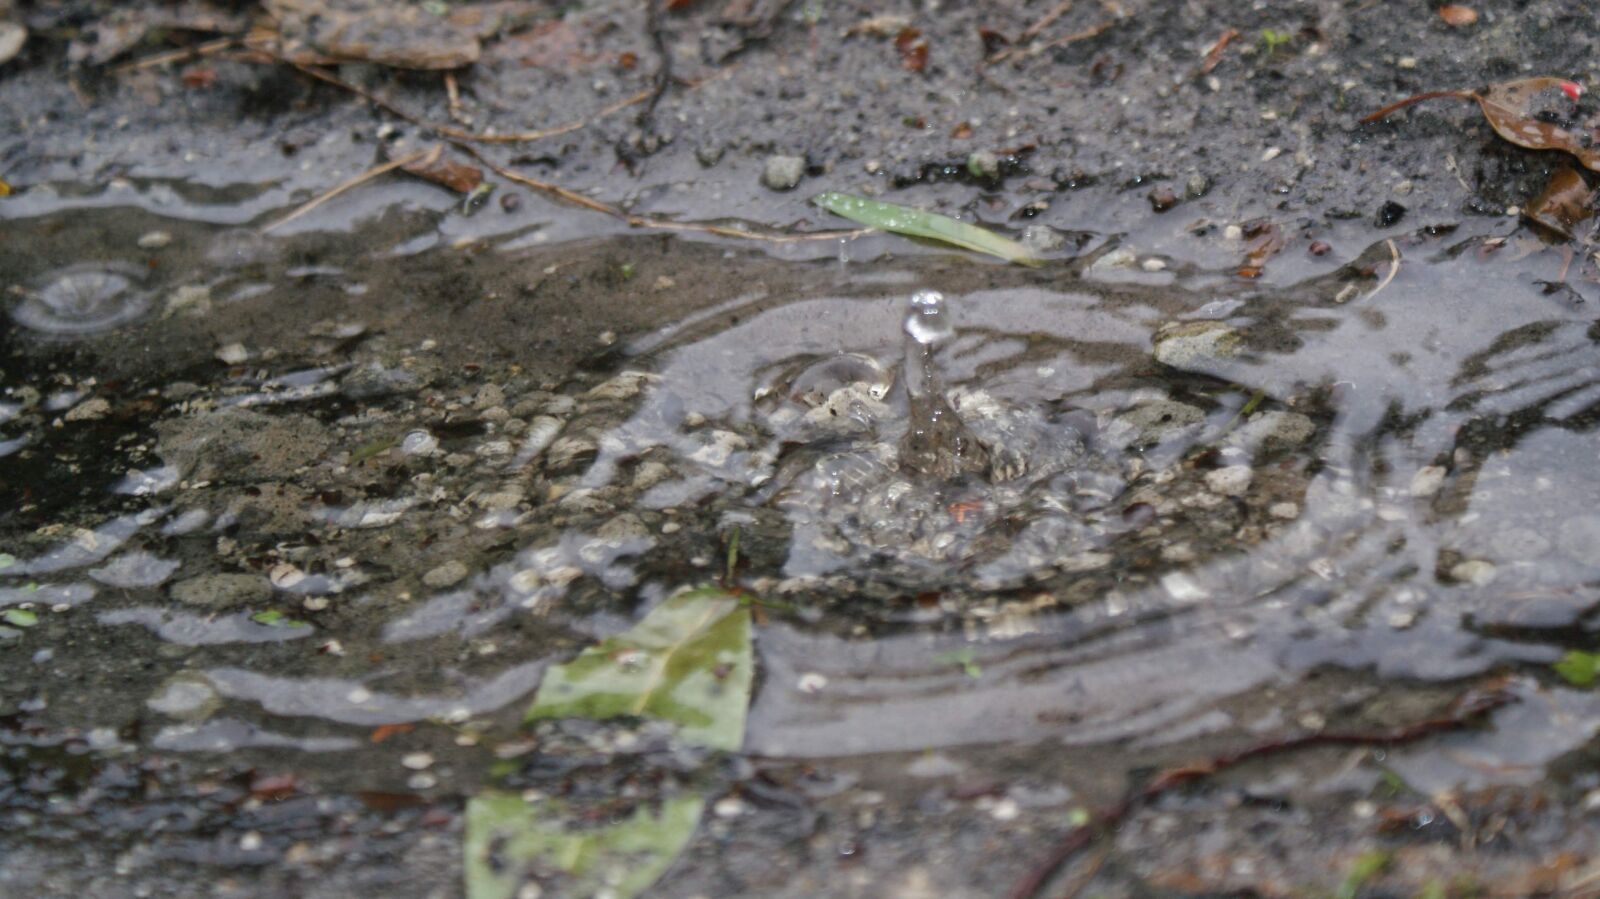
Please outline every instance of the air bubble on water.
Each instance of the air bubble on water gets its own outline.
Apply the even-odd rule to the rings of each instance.
[[[34,290],[30,290],[11,311],[11,316],[19,325],[47,334],[67,336],[83,335],[108,330],[142,316],[150,308],[150,295],[139,288],[136,270],[112,266],[77,266],[55,273]]]

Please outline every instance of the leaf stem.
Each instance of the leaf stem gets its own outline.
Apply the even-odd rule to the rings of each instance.
[[[1399,110],[1419,102],[1431,99],[1449,97],[1463,99],[1478,99],[1477,95],[1469,91],[1453,90],[1441,90],[1419,93],[1394,102],[1359,120],[1361,124],[1370,124],[1381,120]]]

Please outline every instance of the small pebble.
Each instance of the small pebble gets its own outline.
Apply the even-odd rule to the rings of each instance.
[[[81,403],[69,410],[64,417],[65,421],[71,422],[101,419],[111,411],[111,404],[104,398],[96,397]]]
[[[1458,582],[1471,584],[1475,586],[1486,586],[1497,578],[1497,569],[1492,563],[1482,560],[1466,560],[1452,567],[1450,573],[1451,577]]]
[[[237,365],[246,361],[251,357],[249,352],[241,343],[235,342],[219,347],[214,356],[220,361],[229,365]]]
[[[169,245],[172,241],[172,235],[166,231],[150,231],[138,238],[137,245],[144,249],[157,249]]]
[[[401,764],[408,769],[421,771],[428,768],[433,765],[435,760],[430,754],[423,752],[418,752],[405,755],[401,760]]]
[[[1253,471],[1248,465],[1234,465],[1213,470],[1205,475],[1206,484],[1212,491],[1225,496],[1239,496],[1247,491],[1253,478]]]
[[[714,814],[722,818],[734,818],[743,814],[748,810],[748,806],[740,798],[729,796],[718,800],[713,807]]]
[[[1430,465],[1419,470],[1411,480],[1410,489],[1411,496],[1424,497],[1435,495],[1441,489],[1447,474],[1446,469],[1436,465]]]
[[[806,162],[802,156],[775,155],[768,158],[765,163],[761,178],[763,185],[773,190],[790,190],[797,186],[804,174]]]
[[[825,676],[817,672],[806,672],[800,676],[797,682],[797,687],[802,693],[811,694],[816,694],[826,687],[828,680]]]
[[[450,560],[426,572],[422,578],[424,584],[430,588],[441,589],[455,585],[467,577],[469,570],[465,564],[459,560]]]

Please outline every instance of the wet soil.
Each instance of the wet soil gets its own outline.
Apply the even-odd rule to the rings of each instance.
[[[1437,716],[1463,689],[1495,683],[1513,700],[1478,725],[1404,746],[1324,747],[1253,762],[1160,797],[1074,859],[1055,886],[1095,895],[1595,895],[1600,701],[1551,669],[1568,650],[1594,650],[1600,544],[1593,274],[1581,246],[1549,244],[1517,218],[1560,160],[1501,143],[1467,104],[1422,106],[1375,128],[1354,120],[1403,93],[1536,74],[1595,79],[1582,3],[1486,4],[1470,29],[1394,4],[1079,3],[1008,59],[985,64],[984,28],[1017,37],[1050,3],[881,7],[760,3],[654,15],[625,2],[533,11],[542,26],[501,36],[458,81],[469,127],[507,130],[564,123],[655,85],[660,98],[527,146],[483,148],[490,159],[649,217],[805,231],[843,227],[805,202],[820,190],[851,190],[979,221],[1045,247],[1045,266],[1012,267],[887,235],[783,243],[642,230],[507,183],[471,214],[447,190],[392,174],[271,231],[262,227],[319,191],[430,140],[425,131],[288,68],[220,57],[126,72],[68,64],[68,43],[110,5],[20,6],[31,41],[0,73],[0,278],[0,612],[0,699],[0,894],[36,896],[460,896],[464,802],[490,783],[581,801],[697,789],[717,802],[653,896],[1004,896],[1089,810],[1113,805],[1157,770],[1285,735],[1398,728]],[[759,674],[741,754],[686,751],[640,723],[520,722],[541,674],[681,588],[717,578],[739,533],[738,583],[755,594]],[[893,463],[908,413],[903,385],[871,407],[848,372],[901,370],[903,302],[919,287],[945,292],[958,336],[931,358],[990,453],[1013,451],[1021,473],[912,478]],[[442,78],[349,63],[338,71],[430,121],[452,121]],[[863,21],[892,13],[929,43],[921,70]],[[761,177],[773,155],[805,158],[798,186],[774,191]],[[821,364],[833,382],[814,397],[793,386]],[[155,33],[125,59],[190,40]],[[1214,68],[1200,70],[1224,28],[1238,29]]]

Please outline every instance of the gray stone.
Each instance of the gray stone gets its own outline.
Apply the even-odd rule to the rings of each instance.
[[[172,597],[184,604],[216,609],[231,609],[263,602],[271,596],[272,591],[269,581],[264,577],[257,575],[221,573],[198,576],[175,583],[170,590]]]
[[[1108,442],[1120,446],[1156,444],[1198,428],[1204,421],[1204,413],[1200,408],[1169,400],[1159,400],[1141,405],[1119,416],[1107,427],[1105,436]]]
[[[1207,370],[1212,362],[1237,356],[1241,348],[1242,340],[1236,331],[1223,323],[1212,321],[1194,321],[1168,324],[1159,329],[1154,339],[1155,343],[1154,356],[1159,363],[1183,370]]]
[[[422,578],[423,583],[430,588],[441,589],[455,585],[466,578],[470,572],[467,566],[459,560],[450,560],[426,572]]]
[[[798,185],[804,174],[806,162],[803,157],[796,156],[774,155],[766,160],[761,179],[765,186],[774,190],[790,190]]]

